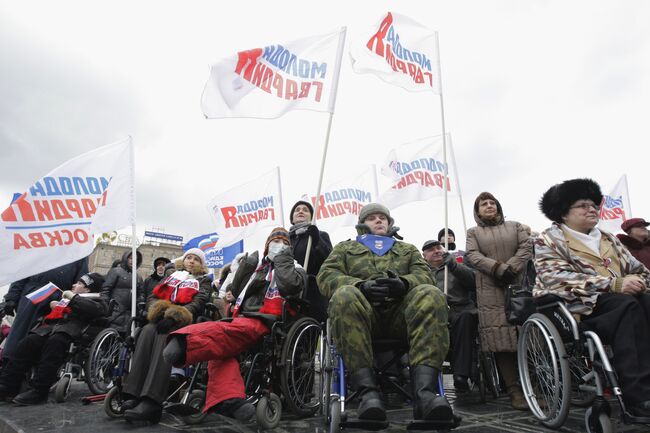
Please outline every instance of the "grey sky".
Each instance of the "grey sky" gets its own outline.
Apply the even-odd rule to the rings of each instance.
[[[324,2],[320,11],[302,2],[109,2],[43,1],[9,2],[0,0],[0,192],[5,201],[69,157],[132,134],[136,148],[139,231],[152,226],[164,226],[169,233],[191,237],[212,230],[205,207],[208,199],[279,165],[283,173],[285,212],[304,192],[315,193],[327,118],[325,113],[292,112],[277,120],[204,120],[198,103],[211,63],[241,50],[327,32],[345,24],[349,27],[347,45],[388,10],[395,10],[439,31],[447,128],[453,139],[465,203],[468,226],[474,225],[471,208],[475,195],[486,189],[501,199],[507,217],[541,230],[550,224],[537,209],[538,198],[552,184],[573,177],[593,177],[607,192],[621,175],[627,173],[634,216],[650,217],[650,204],[646,199],[650,101],[650,4],[646,1],[546,1]],[[346,56],[342,69],[325,179],[334,181],[369,163],[381,164],[391,147],[440,132],[439,102],[432,94],[412,94],[369,75],[354,75]],[[396,208],[393,214],[407,239],[419,246],[443,227],[442,198]],[[450,225],[459,233],[462,229],[457,199],[451,199]],[[352,227],[333,234],[336,241],[353,235]],[[252,239],[254,249],[264,235]]]

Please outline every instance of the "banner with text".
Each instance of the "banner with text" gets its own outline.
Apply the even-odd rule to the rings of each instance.
[[[227,247],[254,234],[259,229],[270,226],[283,226],[283,219],[279,167],[276,168],[259,178],[243,185],[236,187],[213,198],[208,204],[208,210],[213,220],[216,224],[216,232],[219,233],[221,247]]]
[[[612,233],[621,232],[621,224],[626,220],[631,218],[630,209],[629,193],[628,192],[626,175],[623,175],[616,184],[609,194],[603,196],[603,200],[600,205],[600,211],[598,227],[601,229]]]
[[[299,109],[333,112],[345,31],[343,28],[330,34],[309,37],[288,43],[271,45],[239,52],[234,56],[224,59],[213,65],[201,98],[201,105],[204,115],[209,118],[245,117],[268,118],[278,118],[290,110]]]
[[[193,238],[183,245],[183,250],[186,251],[192,248],[199,248],[206,254],[206,266],[209,268],[221,268],[234,260],[235,256],[243,251],[243,240],[224,248],[221,247],[221,243],[219,241],[219,237],[217,233],[210,233]]]
[[[448,170],[443,163],[443,136],[436,136],[420,139],[400,146],[390,151],[387,159],[381,170],[382,175],[391,178],[391,187],[379,195],[378,201],[389,208],[393,209],[410,202],[426,200],[436,196],[442,196],[444,192],[443,188],[447,188],[448,195],[457,195],[455,174],[448,174]],[[453,158],[451,146],[448,146],[449,158]]]
[[[317,226],[326,231],[346,226],[353,226],[357,224],[359,212],[363,206],[374,201],[377,197],[377,183],[375,167],[371,166],[365,171],[335,182],[322,189],[317,219]],[[304,195],[301,199],[311,202],[316,208],[316,195]]]
[[[22,193],[15,194],[9,206],[0,215],[0,286],[71,262],[89,255],[94,247],[93,234],[110,231],[134,224],[135,204],[131,138],[96,149],[71,159],[38,180]]]
[[[440,95],[437,43],[437,32],[427,28],[408,17],[389,11],[379,22],[365,33],[362,39],[352,44],[350,54],[354,71],[358,73],[372,73],[388,83],[396,85],[410,91],[431,91]]]

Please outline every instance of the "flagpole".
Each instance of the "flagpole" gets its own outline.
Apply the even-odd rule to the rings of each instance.
[[[629,188],[627,178],[627,174],[623,175],[625,184],[625,189],[627,196],[628,213],[630,217],[632,217],[631,204],[630,196],[629,192]]]
[[[279,203],[281,227],[284,227],[284,219],[283,202],[281,184],[281,180],[280,167],[278,166],[276,167],[277,171],[277,180],[278,186],[277,184],[278,189],[280,204]]]
[[[460,202],[460,206],[463,225],[464,232],[466,233],[467,229],[466,220],[462,195],[460,184],[458,171],[455,158],[455,153],[453,149],[453,141],[450,136],[449,145],[450,151],[453,169],[455,177],[456,185]]]
[[[320,198],[323,178],[332,122],[336,100],[340,71],[342,55],[346,36],[346,27],[343,27],[339,39],[339,43],[337,53],[337,60],[332,81],[333,85],[330,97],[330,106],[328,122],[323,151],[317,188],[316,201],[312,218],[311,223],[316,225],[317,218],[320,207]],[[308,267],[312,244],[311,236],[308,236],[304,265],[305,272],[308,272]]]
[[[131,254],[132,260],[131,273],[132,271],[131,292],[131,315],[133,319],[136,319],[137,309],[137,270],[138,266],[136,240],[136,204],[135,169],[135,162],[133,141],[131,136],[129,136],[130,157],[131,161],[130,168],[131,200],[131,204],[132,248]],[[135,331],[135,320],[132,321],[131,326],[132,336]]]

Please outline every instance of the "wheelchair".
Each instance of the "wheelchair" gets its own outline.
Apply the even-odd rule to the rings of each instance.
[[[583,331],[560,297],[553,295],[545,295],[536,299],[537,311],[528,318],[522,327],[518,343],[518,363],[520,378],[524,395],[533,414],[543,425],[553,429],[558,429],[564,424],[571,405],[584,407],[588,407],[585,414],[585,426],[588,433],[594,432],[607,433],[612,431],[611,410],[609,403],[603,396],[606,388],[610,388],[621,409],[621,420],[625,423],[650,424],[650,418],[632,416],[626,409],[616,374],[609,360],[607,349],[602,343],[598,335],[588,330]]]
[[[354,420],[349,419],[346,409],[346,405],[360,396],[355,392],[348,394],[348,375],[345,369],[343,359],[337,351],[330,332],[329,319],[321,335],[320,340],[321,412],[330,433],[337,433],[344,427],[361,428],[367,430],[381,430],[389,427],[389,421]],[[385,340],[373,340],[373,351],[375,355],[375,374],[382,392],[395,394],[406,402],[411,402],[413,398],[410,388],[410,377],[408,359],[408,345],[400,340],[387,339]],[[414,420],[407,426],[407,430],[446,430],[455,428],[460,425],[461,418],[455,414],[451,420],[432,421]],[[438,378],[438,386],[439,394],[445,396],[442,372]]]

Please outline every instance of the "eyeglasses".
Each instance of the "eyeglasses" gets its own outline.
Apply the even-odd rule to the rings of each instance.
[[[576,208],[580,208],[585,210],[589,210],[591,208],[596,209],[594,210],[599,211],[600,207],[597,205],[593,203],[589,202],[582,202],[584,203],[577,204],[573,206],[570,207],[570,209]]]

